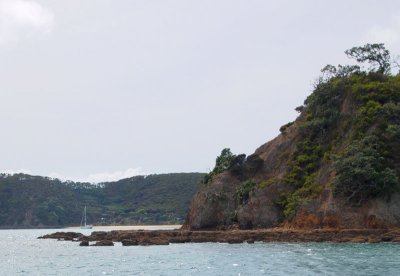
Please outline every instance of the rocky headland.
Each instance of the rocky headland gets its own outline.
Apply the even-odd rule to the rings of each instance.
[[[326,66],[315,83],[313,93],[295,110],[300,113],[297,119],[281,127],[279,136],[261,146],[251,155],[247,157],[243,154],[235,155],[228,149],[224,149],[218,157],[214,169],[206,176],[202,187],[194,197],[183,228],[188,230],[240,228],[249,229],[283,227],[295,229],[371,229],[400,227],[400,74],[391,74],[389,53],[382,44],[368,44],[362,47],[355,47],[345,52],[349,57],[371,65],[369,70],[363,71],[361,66],[353,65]]]

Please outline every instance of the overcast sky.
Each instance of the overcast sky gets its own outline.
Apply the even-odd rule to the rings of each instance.
[[[230,147],[233,152],[251,154],[259,146],[278,135],[280,126],[296,118],[294,108],[302,104],[321,68],[328,63],[336,64],[348,62],[342,51],[366,42],[385,42],[393,54],[400,54],[400,1],[344,0],[333,1],[200,0],[63,0],[0,0],[0,171],[9,173],[21,171],[73,180],[104,181],[140,174],[201,171],[206,172],[212,168],[216,157],[224,147]]]

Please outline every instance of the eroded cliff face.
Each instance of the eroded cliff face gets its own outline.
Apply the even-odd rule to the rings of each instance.
[[[263,165],[249,178],[257,184],[266,180],[273,179],[268,187],[253,189],[247,202],[240,203],[237,198],[237,190],[244,179],[229,170],[219,175],[210,183],[199,191],[192,200],[191,206],[184,225],[185,229],[225,229],[236,228],[245,229],[282,227],[302,229],[329,228],[348,228],[352,229],[365,228],[371,228],[400,227],[400,194],[395,192],[392,196],[372,199],[359,206],[353,206],[340,196],[335,196],[331,184],[334,177],[334,171],[331,164],[327,164],[320,169],[317,181],[323,190],[318,197],[303,203],[298,208],[295,216],[290,220],[284,217],[283,207],[279,204],[283,194],[293,191],[291,185],[284,183],[283,178],[287,173],[287,167],[285,161],[294,150],[295,130],[297,126],[293,125],[289,134],[280,136],[256,150],[254,154],[263,160]]]
[[[244,229],[282,227],[304,229],[327,228],[375,228],[400,227],[400,194],[394,190],[389,194],[377,193],[373,195],[368,194],[367,200],[352,201],[352,197],[337,191],[337,155],[343,153],[358,138],[355,133],[354,117],[363,111],[362,101],[353,93],[354,83],[347,83],[330,94],[329,90],[324,97],[336,97],[329,108],[337,113],[336,117],[315,131],[313,123],[326,118],[319,115],[324,107],[317,101],[314,107],[310,103],[293,124],[285,128],[279,136],[258,148],[242,165],[231,168],[212,178],[212,181],[204,185],[193,199],[183,229],[228,229],[237,228]],[[367,136],[376,131],[378,124],[371,119],[365,123],[370,124],[360,136]],[[238,192],[247,181],[252,188],[245,198],[238,196]],[[399,105],[400,91],[397,86],[392,92],[399,96],[393,103]],[[314,129],[309,130],[314,134],[307,133],[310,124]],[[307,154],[313,158],[312,162],[307,160]],[[306,140],[308,153],[303,149]],[[400,118],[400,114],[392,115]],[[382,106],[388,103],[380,102]],[[313,149],[318,145],[318,151]],[[394,165],[394,170],[400,166]]]
[[[283,222],[283,217],[282,208],[276,203],[281,194],[291,189],[289,186],[279,182],[271,183],[267,188],[254,190],[246,203],[242,204],[238,201],[236,194],[238,188],[245,179],[251,179],[256,182],[260,182],[264,180],[282,177],[287,173],[287,167],[285,163],[284,157],[291,154],[294,149],[295,132],[296,126],[292,125],[285,135],[280,135],[276,138],[260,147],[253,155],[249,157],[243,166],[238,170],[228,170],[218,175],[198,192],[193,199],[184,227],[190,229],[198,229],[233,228],[237,227],[244,228],[251,228],[274,227]],[[251,167],[254,160],[258,163],[253,171],[246,170],[246,167]]]

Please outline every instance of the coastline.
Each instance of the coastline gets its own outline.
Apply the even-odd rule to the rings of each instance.
[[[142,230],[151,229],[149,230],[154,229],[161,228],[161,229],[165,228],[170,229],[178,229],[182,227],[182,225],[169,225],[163,224],[165,225],[120,225],[100,226],[93,226],[92,230],[95,229],[112,229],[116,228],[123,229],[135,229],[139,230],[144,229]],[[61,229],[80,229],[80,226],[72,226],[63,228]]]
[[[169,229],[173,230],[174,229],[178,229],[182,227],[182,225],[172,225],[165,224],[161,225],[119,225],[97,226],[93,226],[92,230],[101,229],[116,229],[116,228],[121,230],[126,229],[139,230],[143,229],[144,230]],[[76,230],[81,229],[80,226],[68,226],[64,227],[60,226],[20,226],[12,227],[14,226],[0,226],[0,230],[36,230],[45,229]]]
[[[35,227],[25,226],[18,226],[14,227],[10,226],[2,226],[1,225],[0,230],[32,230],[49,229],[64,229],[63,227],[55,226],[39,226]]]

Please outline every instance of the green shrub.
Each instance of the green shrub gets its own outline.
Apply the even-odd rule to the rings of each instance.
[[[272,185],[277,182],[277,179],[275,178],[269,178],[271,179],[261,181],[261,182],[257,184],[257,188],[262,189],[263,189]]]
[[[229,148],[226,148],[222,150],[220,155],[216,158],[216,162],[214,167],[212,171],[206,175],[204,177],[202,181],[205,184],[209,183],[215,175],[219,174],[225,171],[234,167],[240,167],[244,162],[246,158],[246,154],[234,155]]]
[[[249,180],[242,183],[241,184],[237,189],[236,192],[236,197],[240,204],[246,204],[250,196],[250,194],[257,186],[258,185],[254,182],[250,180]]]
[[[290,122],[280,127],[280,129],[279,129],[281,133],[284,133],[287,128],[294,124],[294,122]]]
[[[390,168],[382,154],[382,148],[378,137],[374,136],[367,136],[361,141],[355,141],[346,148],[342,157],[335,163],[337,173],[334,185],[336,193],[345,196],[347,201],[355,205],[359,205],[366,200],[375,197],[389,195],[394,192],[399,190],[399,179],[394,169]]]
[[[283,206],[283,210],[285,218],[289,219],[293,218],[296,213],[298,208],[301,204],[318,197],[322,191],[322,187],[319,183],[315,182],[316,175],[315,173],[306,177],[304,185],[299,189],[292,193],[285,196],[284,199],[280,204]]]

